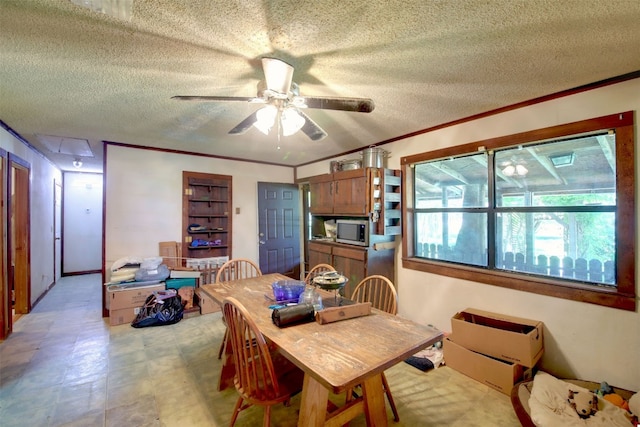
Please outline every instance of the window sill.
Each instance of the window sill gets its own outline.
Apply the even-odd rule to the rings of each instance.
[[[594,290],[592,285],[586,285],[575,282],[570,282],[537,276],[530,276],[520,273],[514,274],[504,271],[489,270],[470,266],[452,264],[418,258],[402,257],[403,268],[404,268],[497,286],[548,296],[605,306],[630,311],[636,311],[636,301],[634,296],[623,294],[613,289],[598,288]]]

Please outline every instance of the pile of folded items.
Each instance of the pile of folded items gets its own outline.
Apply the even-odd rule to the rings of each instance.
[[[162,257],[141,258],[129,257],[125,257],[114,262],[111,268],[111,274],[109,284],[132,285],[149,284],[158,283],[169,277],[170,273],[169,269],[163,262]]]

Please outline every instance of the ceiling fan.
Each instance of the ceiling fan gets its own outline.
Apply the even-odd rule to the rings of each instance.
[[[207,96],[173,96],[172,99],[191,101],[241,101],[258,104],[266,104],[264,107],[254,112],[228,132],[231,134],[243,134],[253,126],[267,135],[275,124],[278,128],[278,135],[289,136],[301,130],[313,141],[318,141],[327,136],[326,132],[305,114],[300,110],[304,108],[337,110],[368,113],[374,110],[374,102],[368,98],[334,97],[300,96],[298,86],[293,80],[294,67],[278,58],[262,58],[262,63],[265,79],[258,83],[257,97]]]

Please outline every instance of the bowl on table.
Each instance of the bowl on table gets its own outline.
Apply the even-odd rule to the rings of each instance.
[[[306,285],[304,281],[291,279],[293,280],[279,280],[272,283],[273,294],[276,301],[279,302],[287,301],[288,302],[297,302],[300,296],[304,291]]]
[[[313,284],[325,290],[334,290],[341,289],[348,282],[348,278],[335,271],[321,273],[313,278]]]

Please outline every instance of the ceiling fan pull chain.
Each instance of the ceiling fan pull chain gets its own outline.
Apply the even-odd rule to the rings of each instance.
[[[281,118],[281,113],[282,112],[278,111],[278,116],[276,121],[277,123],[277,150],[280,150],[280,144],[282,131]]]

